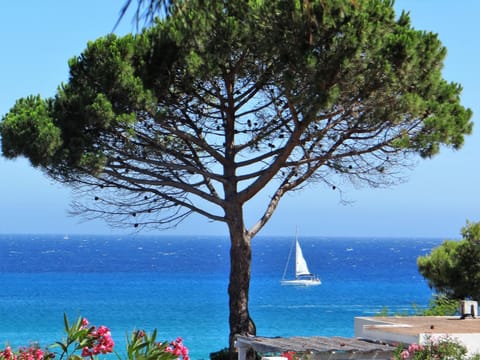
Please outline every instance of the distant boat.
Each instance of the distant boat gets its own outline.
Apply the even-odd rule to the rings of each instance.
[[[288,268],[288,266],[292,253],[291,249],[289,255],[283,276],[281,281],[281,285],[294,285],[311,286],[320,285],[321,281],[319,277],[311,273],[309,270],[297,237],[296,235],[295,240],[295,279],[284,279]]]

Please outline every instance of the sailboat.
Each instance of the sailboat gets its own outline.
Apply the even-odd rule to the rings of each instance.
[[[290,259],[292,250],[290,252],[285,269],[281,282],[281,285],[296,285],[309,286],[320,285],[321,281],[319,277],[311,273],[309,270],[297,237],[295,239],[295,279],[285,279],[285,277]]]

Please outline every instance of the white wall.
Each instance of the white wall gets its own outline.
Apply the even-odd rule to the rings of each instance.
[[[447,337],[458,341],[466,347],[469,355],[480,354],[480,333],[439,334],[426,334],[408,335],[387,331],[385,330],[392,327],[396,327],[409,326],[396,323],[392,323],[385,321],[381,321],[374,318],[362,317],[356,317],[354,320],[354,333],[355,337],[388,342],[395,343],[414,344],[412,343],[424,344],[428,341],[437,338],[443,338]],[[374,330],[368,327],[374,325],[375,326]]]

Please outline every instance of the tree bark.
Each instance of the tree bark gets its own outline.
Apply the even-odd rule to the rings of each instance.
[[[251,269],[251,239],[246,230],[245,232],[241,205],[228,217],[230,219],[229,228],[231,242],[230,257],[231,266],[228,291],[229,295],[229,306],[230,314],[229,318],[230,332],[229,339],[230,359],[233,360],[236,356],[234,345],[234,337],[239,334],[244,335],[248,334],[255,335],[256,331],[255,325],[249,314],[248,306]]]

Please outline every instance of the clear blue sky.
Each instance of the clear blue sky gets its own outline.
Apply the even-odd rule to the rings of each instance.
[[[358,189],[351,187],[343,188],[345,198],[353,202],[349,205],[341,205],[338,193],[321,186],[312,186],[285,198],[271,221],[261,235],[293,235],[297,225],[301,235],[346,236],[396,236],[458,238],[460,230],[467,221],[480,221],[480,108],[480,71],[477,65],[480,57],[480,39],[478,27],[478,15],[480,11],[480,0],[463,0],[454,4],[447,0],[403,0],[395,2],[397,11],[404,9],[409,10],[415,28],[436,32],[448,50],[444,73],[448,80],[460,83],[464,86],[462,102],[473,110],[476,127],[472,136],[467,137],[463,149],[457,152],[445,149],[433,160],[419,160],[417,167],[405,174],[408,178],[407,183],[387,189]],[[32,94],[40,94],[45,97],[54,95],[57,86],[68,77],[67,59],[81,53],[89,41],[111,32],[124,0],[85,0],[81,1],[45,0],[10,1],[6,0],[0,2],[0,35],[2,43],[2,55],[0,59],[0,115],[4,115],[18,98]],[[82,222],[67,215],[71,198],[69,190],[54,183],[23,159],[12,161],[1,158],[0,163],[0,233],[50,233],[71,234],[76,233],[103,234],[122,233],[130,230],[110,229],[101,222]],[[213,224],[199,217],[195,217],[164,234],[227,234],[224,224]],[[129,15],[121,24],[116,33],[123,34],[135,30]]]

